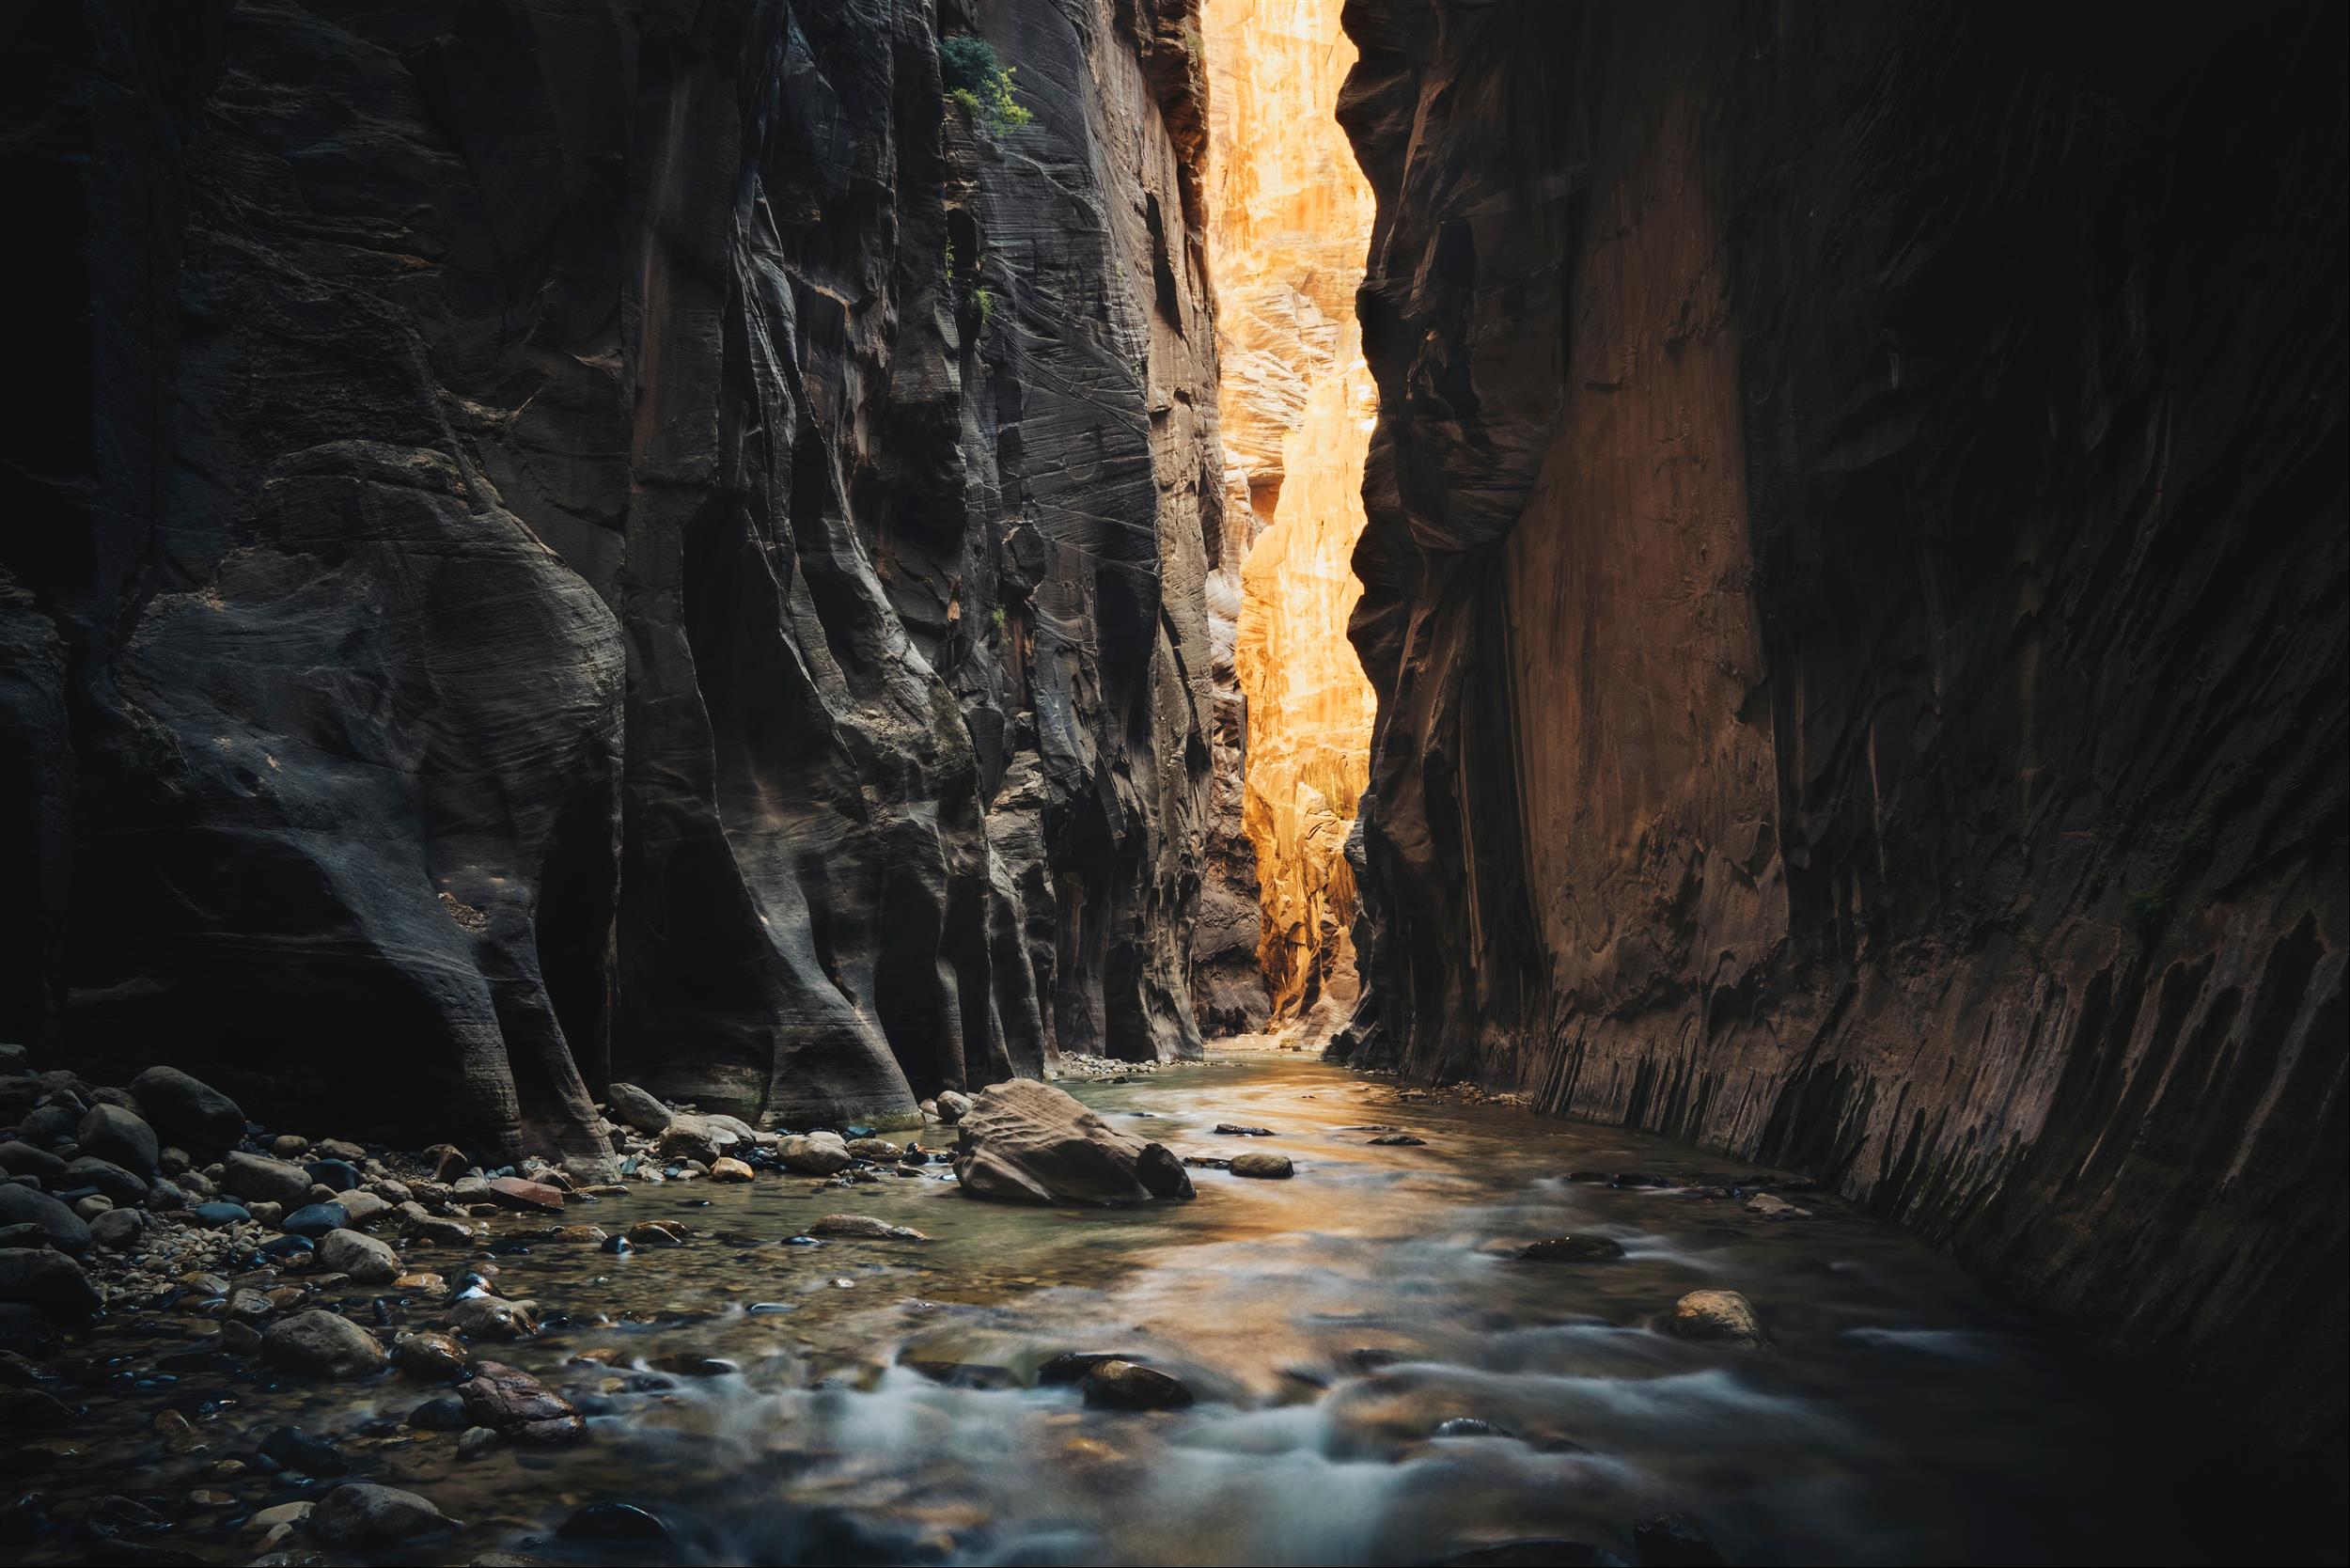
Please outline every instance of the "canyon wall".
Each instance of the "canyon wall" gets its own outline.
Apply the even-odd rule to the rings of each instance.
[[[1221,505],[1212,317],[1198,242],[1203,86],[1185,0],[666,0],[621,8],[557,0],[374,8],[319,0],[56,8],[26,17],[8,165],[19,221],[39,231],[29,368],[43,396],[5,436],[21,520],[0,549],[0,780],[10,889],[0,1032],[106,1082],[164,1060],[213,1078],[258,1114],[392,1137],[601,1154],[590,1098],[617,1075],[710,1107],[803,1121],[910,1113],[916,1094],[1045,1068],[1058,1047],[1159,1058],[1198,1051],[1186,971],[1208,802],[1211,658],[1201,583]],[[939,32],[980,32],[1010,65],[1031,124],[995,127],[942,90]]]
[[[2116,5],[2019,13],[1956,4],[1598,6],[1349,0],[1345,22],[1363,52],[1341,109],[1380,202],[1360,317],[1380,395],[1354,635],[1381,700],[1363,837],[1367,999],[1336,1049],[1354,1059],[1528,1092],[1542,1109],[1651,1128],[1820,1176],[1953,1250],[2017,1300],[2168,1362],[2214,1441],[2339,1478],[2343,1411],[2345,620],[2342,12],[2284,6],[2171,29]]]

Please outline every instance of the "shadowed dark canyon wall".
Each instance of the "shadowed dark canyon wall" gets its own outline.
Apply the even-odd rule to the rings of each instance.
[[[1528,1092],[1542,1109],[1649,1127],[1820,1175],[1944,1244],[2024,1302],[2190,1369],[2186,1398],[2224,1404],[2225,1436],[2340,1467],[2344,1347],[2344,423],[2342,15],[2337,7],[2264,7],[2178,28],[2122,7],[1348,3],[1361,58],[1340,109],[1381,201],[1360,314],[1381,397],[1354,635],[1381,699],[1362,845],[1368,999],[1340,1048],[1356,1059]]]
[[[265,1116],[331,1104],[354,1130],[602,1153],[590,1096],[618,1075],[709,1107],[825,1119],[911,1111],[916,1094],[1039,1070],[1058,1047],[1157,1058],[1197,1052],[1186,970],[1210,769],[1203,542],[1220,508],[1212,321],[1198,243],[1201,71],[1184,43],[1190,0],[352,4],[249,0],[202,6],[57,5],[19,19],[7,164],[38,306],[19,377],[36,395],[6,433],[14,517],[0,555],[0,779],[9,893],[0,1034],[107,1082],[157,1060],[195,1069]],[[994,131],[942,91],[938,33],[979,31],[1012,64],[1030,126]]]

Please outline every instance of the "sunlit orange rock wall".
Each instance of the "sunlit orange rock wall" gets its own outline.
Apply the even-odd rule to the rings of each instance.
[[[1375,699],[1344,631],[1359,589],[1348,563],[1364,523],[1359,489],[1375,393],[1361,354],[1353,305],[1374,212],[1372,197],[1334,114],[1355,51],[1340,27],[1338,0],[1206,0],[1201,18],[1211,74],[1210,208],[1213,270],[1219,295],[1220,409],[1230,495],[1223,566],[1240,576],[1232,666],[1246,717],[1242,827],[1254,856],[1261,926],[1257,950],[1277,1026],[1308,1020],[1320,1003],[1349,1004],[1356,994],[1350,930],[1355,894],[1343,846],[1364,785]]]

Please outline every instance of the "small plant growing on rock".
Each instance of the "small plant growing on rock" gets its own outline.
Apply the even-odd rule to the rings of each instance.
[[[1017,102],[1012,82],[1014,69],[1001,64],[992,45],[975,36],[960,35],[941,39],[938,48],[943,77],[949,98],[976,120],[983,119],[996,134],[1008,133],[1032,123],[1034,114]]]

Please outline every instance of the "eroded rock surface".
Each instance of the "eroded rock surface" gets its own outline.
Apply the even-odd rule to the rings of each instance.
[[[49,228],[24,354],[63,378],[3,439],[28,493],[0,559],[0,846],[9,887],[0,1036],[56,1044],[97,1074],[173,1061],[269,1119],[340,1096],[354,1129],[605,1163],[591,1094],[614,1075],[697,1107],[809,1121],[912,1111],[916,1093],[1043,1069],[1057,1043],[1143,1059],[1197,1051],[1186,969],[1210,762],[1203,537],[1219,507],[1209,305],[1198,251],[1201,86],[1188,0],[652,4],[618,9],[447,2],[387,9],[308,4],[53,8],[26,49],[29,135],[7,154],[22,222]],[[936,35],[979,27],[1015,67],[1030,126],[976,130],[940,90]],[[227,1101],[188,1105],[188,1125],[225,1142]]]
[[[974,1100],[958,1123],[957,1177],[966,1196],[1005,1201],[1057,1203],[1122,1203],[1194,1197],[1194,1188],[1179,1159],[1162,1144],[1136,1139],[1117,1131],[1064,1090],[1035,1080],[1021,1079],[990,1086]]]
[[[2148,31],[2123,7],[2077,6],[2019,33],[1970,5],[1783,8],[1755,28],[1735,9],[1349,0],[1346,24],[1363,52],[1341,110],[1381,201],[1362,323],[1381,395],[1354,635],[1381,699],[1363,845],[1369,1001],[1345,1042],[1357,1059],[1531,1095],[1538,1107],[1649,1127],[1814,1173],[1940,1242],[2034,1307],[2186,1363],[2201,1409],[2252,1446],[2334,1476],[2342,1466],[2345,1139],[2343,161],[2339,8],[2284,7],[2192,30]]]

